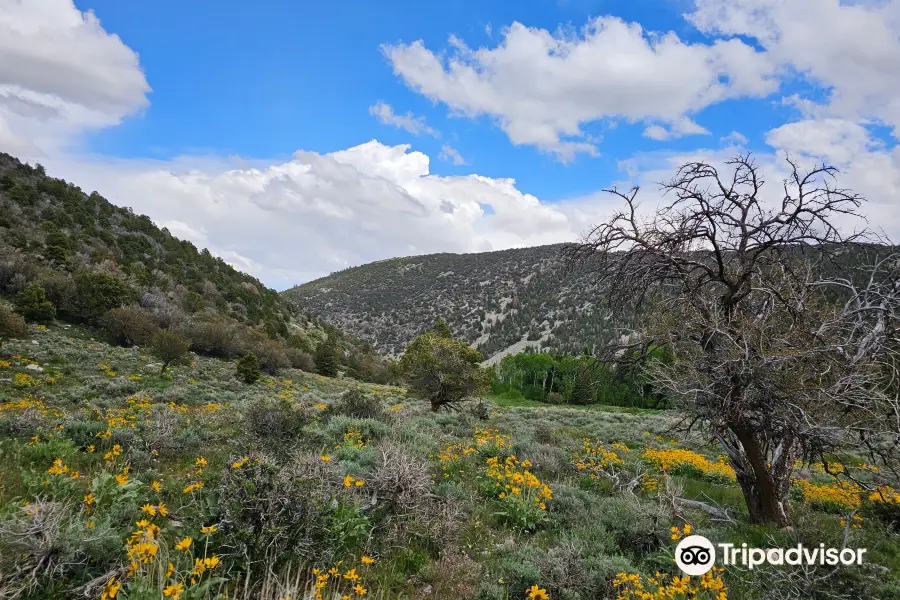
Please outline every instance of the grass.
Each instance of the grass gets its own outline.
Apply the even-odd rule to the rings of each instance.
[[[0,348],[0,590],[23,599],[84,597],[142,599],[260,598],[264,600],[467,598],[473,600],[525,599],[534,585],[555,600],[615,598],[659,571],[674,577],[672,529],[686,526],[712,540],[785,545],[826,543],[868,548],[871,564],[855,570],[828,568],[796,573],[777,568],[730,569],[719,575],[727,598],[776,598],[779,585],[802,591],[805,597],[896,598],[899,534],[882,517],[814,504],[795,498],[793,531],[777,531],[747,523],[740,489],[723,472],[707,472],[719,452],[698,438],[677,438],[670,432],[677,413],[603,406],[557,406],[493,397],[491,410],[463,405],[459,411],[438,414],[401,388],[331,378],[289,369],[249,385],[235,376],[235,363],[200,357],[161,376],[146,351],[109,346],[88,329],[51,327]],[[736,523],[714,522],[706,512],[677,507],[672,494],[714,502],[732,511]],[[679,463],[662,473],[644,455],[650,448]],[[721,598],[694,579],[695,595],[672,592],[671,598]],[[827,484],[825,476],[812,469],[802,475]],[[637,488],[626,484],[645,472]],[[860,527],[841,526],[842,518]]]
[[[513,397],[509,395],[499,394],[488,394],[486,397],[498,406],[506,408],[529,408],[552,409],[566,409],[596,411],[615,413],[640,414],[655,414],[660,411],[635,407],[624,407],[600,404],[592,404],[584,405],[568,404],[554,405],[529,399],[522,397]]]

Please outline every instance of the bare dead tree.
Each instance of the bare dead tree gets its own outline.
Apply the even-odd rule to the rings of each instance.
[[[625,343],[604,350],[641,357],[652,344],[667,346],[675,360],[647,362],[646,372],[656,388],[673,398],[685,415],[685,428],[700,427],[722,444],[734,468],[752,520],[789,526],[788,493],[796,459],[824,459],[851,448],[877,459],[896,483],[900,436],[900,403],[898,399],[898,308],[900,304],[899,262],[896,254],[865,227],[845,235],[838,227],[838,218],[859,216],[862,197],[834,185],[835,169],[823,165],[804,172],[788,158],[791,174],[784,182],[782,201],[767,204],[760,193],[764,184],[758,166],[747,154],[728,161],[730,177],[705,162],[686,163],[662,188],[671,201],[644,218],[639,215],[636,187],[627,193],[611,190],[626,206],[565,251],[572,264],[591,269],[609,295],[610,306],[645,310],[645,320]],[[875,252],[883,255],[860,273],[834,268],[847,261],[844,252]],[[822,276],[837,269],[841,277]]]

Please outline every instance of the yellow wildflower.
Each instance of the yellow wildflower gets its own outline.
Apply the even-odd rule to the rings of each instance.
[[[177,543],[176,542],[175,548],[180,551],[187,551],[190,547],[192,543],[192,538],[189,536],[183,539]]]
[[[173,585],[170,585],[164,588],[163,593],[164,597],[170,597],[174,600],[178,600],[184,591],[184,584],[180,582]]]
[[[118,593],[120,589],[122,584],[113,577],[108,580],[104,588],[104,590],[101,596],[101,600],[110,600],[115,598]]]
[[[549,595],[545,589],[541,588],[536,584],[525,590],[527,595],[530,600],[549,600]]]

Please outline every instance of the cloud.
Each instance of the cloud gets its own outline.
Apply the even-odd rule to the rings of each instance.
[[[626,22],[614,17],[595,18],[579,31],[563,29],[553,32],[516,23],[505,29],[498,46],[474,50],[453,36],[447,57],[426,48],[423,41],[382,46],[396,74],[411,89],[450,108],[453,113],[472,118],[488,115],[504,131],[514,145],[532,145],[568,161],[579,153],[596,153],[595,147],[582,130],[584,124],[605,119],[633,121],[647,120],[670,126],[670,131],[678,131],[685,118],[708,106],[730,98],[767,96],[778,88],[774,68],[767,55],[737,39],[717,40],[710,44],[683,42],[676,34],[645,32],[639,24]]]
[[[873,148],[882,144],[872,139],[867,129],[861,124],[843,119],[826,118],[805,120],[786,124],[769,131],[766,135],[766,142],[771,146],[784,151],[814,158],[842,168],[853,160],[865,155]]]
[[[682,117],[672,124],[668,128],[655,124],[646,128],[643,134],[646,137],[659,141],[673,139],[689,135],[708,135],[710,132],[706,129],[687,117]]]
[[[733,131],[725,137],[720,138],[720,142],[725,145],[730,146],[743,146],[747,144],[749,140],[746,136],[737,131]]]
[[[383,124],[392,125],[405,130],[417,136],[422,133],[435,137],[439,137],[439,132],[427,125],[425,121],[424,117],[416,117],[410,111],[403,115],[398,115],[394,113],[393,108],[388,104],[380,101],[369,108],[369,113],[374,116]]]
[[[51,173],[76,181],[85,189],[96,189],[113,202],[150,216],[154,221],[279,289],[343,268],[389,257],[439,252],[472,252],[551,243],[575,239],[603,205],[582,206],[582,200],[550,204],[518,189],[515,180],[472,175],[441,177],[430,173],[430,157],[405,145],[389,146],[374,140],[333,154],[298,151],[290,161],[236,168],[228,158],[204,160],[176,159],[172,161],[55,159],[46,164]]]
[[[882,140],[873,137],[866,128],[855,122],[839,119],[818,119],[801,121],[784,125],[769,131],[766,136],[767,143],[775,148],[779,155],[786,153],[810,163],[815,162],[827,164],[839,168],[837,185],[858,192],[867,199],[863,211],[872,227],[882,231],[896,242],[900,237],[900,145],[887,146]]]
[[[125,117],[147,107],[150,88],[139,65],[137,55],[116,36],[106,32],[92,11],[80,12],[70,0],[0,0],[0,148],[19,155],[39,157],[73,141],[85,130],[115,125]]]
[[[389,146],[374,140],[329,154],[299,150],[289,161],[199,155],[163,161],[87,156],[76,151],[79,135],[92,129],[112,126],[147,107],[149,88],[135,54],[119,38],[106,32],[90,12],[82,13],[63,0],[0,1],[0,149],[41,161],[50,172],[139,212],[273,286],[283,288],[347,267],[385,258],[427,253],[484,251],[571,240],[608,216],[618,201],[599,193],[553,203],[522,191],[515,180],[474,174],[444,177],[431,173],[431,157],[406,145]],[[782,18],[783,6],[772,1],[724,3],[702,0],[693,18],[704,27],[761,36],[762,52],[737,39],[690,45],[671,34],[654,34],[615,18],[594,19],[583,30],[550,32],[513,23],[496,47],[472,50],[455,38],[447,61],[417,42],[383,48],[397,74],[413,89],[450,107],[452,114],[493,119],[515,144],[534,145],[565,160],[584,154],[596,155],[598,140],[581,128],[592,121],[644,123],[647,136],[662,139],[709,133],[693,119],[702,108],[729,98],[768,95],[788,68],[793,32],[787,29],[771,36],[752,19]],[[847,73],[812,56],[800,56],[793,72],[834,84],[827,106],[796,97],[786,101],[805,109],[802,120],[772,129],[765,136],[773,151],[757,153],[771,193],[777,195],[785,171],[780,156],[787,151],[807,162],[826,160],[842,168],[840,184],[869,196],[869,218],[892,234],[900,233],[900,150],[874,138],[868,126],[872,120],[890,121],[889,91],[900,78],[885,70],[879,83],[869,74],[891,56],[890,43],[872,22],[874,49],[853,49],[862,77],[860,90],[851,90]],[[639,183],[647,209],[661,200],[651,182],[666,180],[683,161],[702,157],[719,164],[731,150],[727,148],[618,157],[624,184]],[[381,121],[417,134],[438,135],[420,116],[396,114],[391,106],[379,101],[369,111]],[[870,10],[888,24],[898,0]],[[461,155],[446,143],[437,158],[460,164]],[[734,131],[721,142],[743,146],[747,138]],[[854,33],[863,17],[851,12],[845,26]],[[837,37],[835,43],[851,54],[850,36]]]
[[[829,93],[826,104],[818,104],[796,95],[788,100],[802,110],[805,116],[876,120],[894,126],[895,136],[900,136],[900,78],[896,75],[900,60],[900,0],[849,2],[841,3],[837,0],[695,0],[695,9],[685,17],[707,34],[748,36],[755,39],[773,62],[790,68],[795,75],[825,88]]]
[[[443,144],[439,156],[440,159],[446,161],[451,162],[455,165],[466,165],[466,162],[459,152],[448,144]]]

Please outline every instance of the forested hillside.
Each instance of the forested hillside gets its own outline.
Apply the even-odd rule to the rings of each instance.
[[[455,335],[472,343],[488,358],[505,350],[518,351],[527,346],[550,348],[578,354],[591,345],[603,343],[618,335],[617,330],[630,324],[631,315],[614,313],[602,304],[602,295],[587,272],[566,273],[560,245],[545,246],[474,254],[439,254],[386,260],[338,272],[326,277],[294,288],[283,293],[300,307],[325,318],[367,340],[384,353],[394,355],[401,353],[405,344],[428,327],[440,316],[445,319]]]
[[[491,363],[529,347],[578,355],[616,339],[637,321],[634,313],[610,307],[590,265],[570,265],[562,254],[565,245],[544,246],[474,254],[437,254],[385,260],[341,271],[283,292],[299,307],[321,317],[366,340],[388,356],[401,354],[406,343],[430,327],[436,318],[444,318],[455,336],[473,344]],[[838,255],[839,263],[825,263],[829,276],[856,277],[858,265],[870,264],[877,253],[874,247],[849,246]]]
[[[118,343],[144,345],[157,329],[182,329],[195,351],[211,355],[236,356],[253,351],[270,370],[289,365],[314,370],[313,353],[325,338],[333,338],[345,365],[353,374],[367,376],[380,369],[379,360],[368,348],[315,317],[303,313],[252,276],[240,272],[212,254],[157,227],[150,218],[110,203],[97,192],[87,193],[66,181],[48,176],[40,165],[32,166],[0,152],[0,294],[14,301],[32,322],[57,318],[104,327]]]

